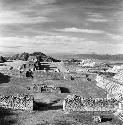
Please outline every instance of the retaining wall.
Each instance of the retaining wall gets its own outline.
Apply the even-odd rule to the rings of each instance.
[[[81,98],[80,96],[74,95],[69,95],[64,99],[63,104],[63,109],[65,112],[76,111],[110,111],[117,110],[119,107],[119,103],[121,103],[117,100],[112,98],[110,99],[103,98],[105,99],[99,98]]]
[[[29,110],[33,110],[33,96],[29,95],[18,94],[16,95],[0,95],[0,107],[8,108],[13,109]]]

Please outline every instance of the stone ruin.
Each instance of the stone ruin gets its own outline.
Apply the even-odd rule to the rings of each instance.
[[[54,85],[40,84],[33,84],[32,88],[30,89],[35,93],[60,93],[61,92],[59,87],[55,87]]]
[[[116,112],[118,108],[121,111],[123,108],[123,106],[121,102],[113,98],[108,99],[106,98],[83,98],[80,96],[73,94],[75,95],[69,95],[64,99],[63,104],[63,109],[65,113],[69,113],[75,111],[113,111],[111,112],[115,111]]]
[[[103,67],[105,67],[109,66],[105,63],[99,60],[91,59],[84,59],[80,62],[80,66],[83,67],[92,67],[90,68],[97,67],[101,67],[99,68]]]
[[[15,109],[26,110],[33,110],[33,96],[29,95],[19,94],[15,95],[0,95],[0,107],[2,107],[6,109],[8,109],[6,108],[17,110]]]
[[[117,73],[113,78],[117,80],[118,82],[122,84],[123,82],[123,69],[117,72]]]
[[[97,75],[96,79],[97,83],[96,85],[101,88],[108,92],[108,93],[113,94],[119,93],[123,94],[123,85],[119,83],[116,79],[110,78],[108,78],[103,75]]]
[[[123,70],[123,65],[120,66],[116,65],[114,66],[112,67],[114,68],[110,68],[106,71],[108,72],[117,73],[121,70]]]
[[[111,94],[113,93],[107,93],[107,99],[114,98],[121,101],[122,99],[123,101],[123,94],[121,93],[117,93]]]

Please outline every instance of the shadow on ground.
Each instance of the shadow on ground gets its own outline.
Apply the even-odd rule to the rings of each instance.
[[[59,101],[57,100],[55,101],[54,101],[50,103],[46,104],[48,103],[38,102],[34,102],[34,108],[33,109],[37,111],[43,111],[54,110],[58,110],[63,108],[63,106],[61,105],[57,105],[53,106],[53,104],[55,104]]]
[[[0,125],[9,125],[17,123],[16,122],[16,120],[12,119],[11,116],[16,114],[12,113],[12,111],[11,110],[0,107]]]
[[[2,74],[1,72],[0,74],[0,84],[3,83],[8,83],[10,80],[10,76]]]
[[[112,121],[112,118],[110,117],[102,117],[101,119],[101,123],[102,122]]]
[[[70,93],[70,90],[68,88],[64,87],[59,87],[61,91],[61,93]]]

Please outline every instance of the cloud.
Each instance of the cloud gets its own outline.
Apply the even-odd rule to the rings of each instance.
[[[56,0],[1,0],[1,3],[4,7],[6,4],[8,8],[8,6],[13,7],[15,6],[15,8],[18,7],[24,7],[22,6],[26,7],[24,6],[38,5],[42,5],[51,4],[56,2]]]
[[[55,35],[46,34],[48,35],[44,34],[46,35],[31,37],[26,36],[22,37],[17,37],[19,36],[13,37],[0,37],[0,47],[3,52],[15,52],[32,51],[44,51],[44,50],[48,52],[66,51],[67,51],[71,49],[71,47],[73,47],[78,46],[80,42],[84,42],[84,38],[80,38],[60,35],[57,35],[53,34]],[[62,51],[61,49],[62,47]],[[16,48],[17,47],[19,48]]]
[[[85,19],[90,22],[99,23],[97,22],[102,23],[109,22],[111,20],[109,20],[105,17],[104,17],[102,13],[91,13],[93,12],[89,13],[89,11],[87,14],[89,18]]]
[[[109,21],[105,16],[104,18],[103,13],[97,13],[87,12],[87,14],[89,18],[86,19],[87,21],[95,23],[102,23],[109,22]]]
[[[6,46],[23,45],[23,46],[27,44],[27,45],[32,44],[41,44],[42,46],[42,43],[47,44],[45,45],[49,44],[64,43],[69,42],[67,43],[72,44],[72,41],[75,42],[83,41],[84,39],[85,38],[80,38],[67,36],[57,35],[53,34],[55,35],[46,34],[48,35],[45,34],[45,35],[30,37],[26,36],[22,37],[15,36],[17,37],[0,37],[0,46]]]
[[[100,2],[90,0],[0,0],[0,2],[2,1],[2,8],[0,8],[0,31],[3,36],[0,37],[0,49],[4,52],[33,51],[41,51],[54,52],[63,51],[72,52],[70,51],[88,52],[92,51],[99,52],[114,52],[118,49],[116,45],[122,42],[122,21],[117,22],[122,19],[122,9],[119,5],[113,4],[110,2],[103,4],[103,0]],[[118,15],[115,11],[120,12]],[[120,10],[116,10],[117,7]],[[41,32],[47,32],[46,33]]]
[[[8,25],[9,23],[9,25],[13,24],[11,25],[22,24],[36,24],[41,23],[51,22],[55,21],[48,16],[48,15],[53,12],[58,11],[58,8],[51,6],[56,0],[0,0],[1,1],[0,4],[0,25]]]
[[[103,18],[103,17],[102,13],[99,13],[87,12],[87,15],[91,18]]]
[[[111,38],[111,39],[120,41],[123,40],[123,36],[121,35],[113,34],[109,33],[105,34]]]
[[[13,46],[10,46],[6,45],[8,46],[4,45],[2,46],[0,46],[2,48],[8,48],[13,49],[17,49],[21,47],[23,46],[15,46],[17,45]]]
[[[7,24],[28,24],[32,23],[30,24],[37,23],[41,23],[48,22],[52,21],[52,20],[46,17],[41,16],[33,17],[29,17],[28,15],[24,15],[18,12],[12,11],[4,11],[0,12],[0,25]]]
[[[59,29],[56,31],[69,32],[82,33],[96,34],[101,34],[105,32],[101,30],[88,29],[84,29],[72,28],[65,28],[63,29]]]
[[[100,19],[92,18],[88,18],[87,21],[96,23],[100,22],[98,23],[104,23],[109,21],[106,19]]]
[[[32,0],[32,2],[39,4],[45,5],[43,4],[49,4],[56,3],[57,0]]]
[[[60,44],[58,43],[63,44],[61,43],[65,44],[68,43],[69,45],[75,43],[86,40],[83,38],[73,37],[75,36],[71,37],[73,36],[62,35],[58,35],[54,34],[55,35],[51,34],[53,35],[47,35],[39,36],[35,36],[36,41],[37,41],[41,42],[39,41],[44,42],[48,44],[58,44],[56,43]]]
[[[106,41],[102,41],[90,40],[86,38],[77,37],[70,35],[63,35],[50,33],[48,34],[44,34],[32,37],[25,36],[23,37],[16,36],[14,37],[0,37],[0,49],[3,53],[12,52],[18,53],[19,52],[27,52],[40,51],[46,53],[50,53],[67,52],[71,53],[69,52],[85,53],[94,52],[103,54],[104,53],[114,53],[114,54],[118,52],[122,52],[121,46],[120,48],[121,49],[117,51],[118,47],[122,45],[118,43],[114,44],[106,43]]]

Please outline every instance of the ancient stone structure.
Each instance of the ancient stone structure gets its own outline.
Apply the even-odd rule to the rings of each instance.
[[[34,93],[55,93],[60,92],[60,88],[56,87],[52,85],[42,84],[33,84],[33,88],[32,88]]]
[[[0,107],[8,108],[13,109],[28,110],[33,110],[33,96],[21,94],[16,94],[18,95],[6,95],[8,96],[4,95],[0,95]]]
[[[113,78],[115,79],[122,84],[123,84],[123,69],[117,72],[117,73]]]
[[[123,99],[123,95],[120,93],[109,94],[111,93],[107,94],[107,99],[114,98],[118,100],[122,100]]]
[[[36,69],[36,67],[35,62],[31,61],[33,62],[30,61],[28,62],[25,63],[27,64],[22,64],[22,65],[18,67],[18,70],[21,72],[28,71],[30,68],[31,71],[35,71]]]
[[[117,73],[121,70],[123,70],[123,65],[119,66],[115,65],[115,66],[112,67],[114,68],[110,68],[106,71],[108,72]]]
[[[121,109],[122,107],[121,108],[121,103],[117,100],[113,98],[109,99],[105,98],[104,99],[100,98],[82,98],[81,96],[75,95],[69,95],[64,99],[63,104],[63,109],[65,112],[66,113],[67,113],[75,111],[115,111],[116,109],[116,112],[118,108]]]
[[[84,67],[102,67],[103,65],[103,67],[107,65],[105,63],[98,60],[88,59],[83,59],[80,63],[81,66]]]
[[[87,68],[83,68],[77,67],[75,71],[78,73],[88,73],[89,71],[89,69]]]
[[[67,113],[71,111],[80,111],[82,108],[81,97],[80,96],[72,95],[68,95],[63,101],[63,110]]]
[[[120,84],[117,80],[110,78],[108,78],[102,75],[97,75],[96,79],[97,83],[96,85],[99,87],[100,87],[109,93],[112,94],[120,93],[123,94],[123,85]]]
[[[36,61],[38,61],[37,56],[30,55],[28,59],[28,61],[38,62]]]
[[[82,60],[82,62],[80,63],[82,67],[94,67],[96,64],[96,62],[95,62],[90,59],[85,59],[87,60]]]

